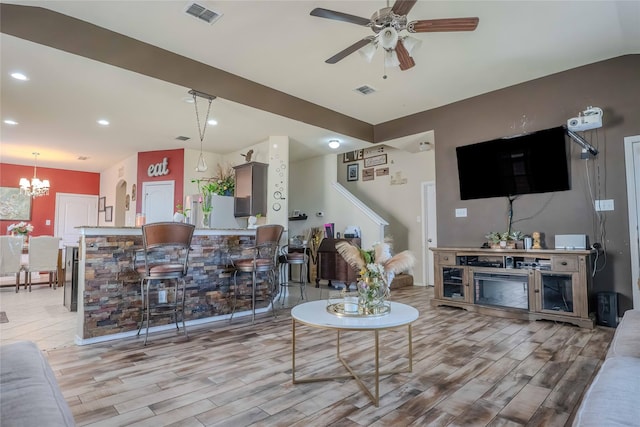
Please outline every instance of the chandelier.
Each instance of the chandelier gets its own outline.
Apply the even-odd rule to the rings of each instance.
[[[38,179],[36,175],[37,167],[36,165],[37,161],[37,156],[41,153],[33,152],[34,158],[34,174],[30,181],[28,178],[20,178],[20,194],[30,197],[34,197],[44,196],[49,194],[50,185],[49,180],[42,180]]]

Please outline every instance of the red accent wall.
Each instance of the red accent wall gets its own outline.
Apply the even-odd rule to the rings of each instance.
[[[59,192],[77,194],[99,195],[100,185],[100,174],[96,173],[47,168],[38,166],[37,171],[37,178],[50,180],[51,187],[49,195],[32,199],[31,218],[30,222],[34,227],[33,235],[54,235],[55,210],[56,194]],[[18,188],[20,177],[33,178],[33,166],[28,166],[0,163],[0,186]],[[0,233],[6,234],[8,225],[20,221],[12,220],[0,220]],[[49,226],[45,225],[47,218],[52,222]]]
[[[138,152],[137,175],[137,187],[138,195],[136,198],[136,212],[141,212],[142,208],[142,182],[166,181],[175,180],[173,206],[183,203],[184,171],[184,149],[176,149],[174,150],[169,150],[142,152]],[[148,176],[148,170],[150,165],[154,165],[162,162],[165,157],[167,157],[169,174],[161,176]]]

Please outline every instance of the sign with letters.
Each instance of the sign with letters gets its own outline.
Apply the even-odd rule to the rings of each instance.
[[[147,169],[147,173],[149,177],[155,177],[167,175],[169,174],[168,162],[168,158],[166,156],[161,163],[150,164]]]

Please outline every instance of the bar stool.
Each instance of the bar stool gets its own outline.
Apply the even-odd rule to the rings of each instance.
[[[234,271],[234,300],[233,307],[229,321],[231,322],[236,309],[238,296],[237,273],[251,273],[252,277],[252,323],[255,323],[256,292],[257,284],[257,273],[264,273],[268,283],[268,287],[266,291],[271,303],[272,311],[275,317],[275,309],[273,300],[277,287],[279,244],[284,228],[282,225],[273,224],[256,227],[256,246],[244,249],[252,256],[233,260]]]
[[[19,236],[0,236],[0,275],[16,274],[16,294],[19,289],[19,284],[20,274],[22,270],[22,265],[21,260],[23,245],[23,238]]]
[[[26,272],[25,288],[28,286],[30,293],[32,284],[32,273],[37,272],[49,272],[49,287],[57,288],[59,278],[58,273],[60,246],[61,238],[50,236],[38,236],[36,237],[30,237],[28,245],[28,264],[23,267]]]
[[[146,329],[144,345],[147,344],[149,329],[150,315],[155,314],[161,315],[171,311],[178,331],[178,312],[181,312],[182,324],[185,337],[188,338],[184,316],[186,285],[185,278],[187,274],[189,251],[195,225],[173,222],[159,222],[142,225],[144,265],[137,269],[141,279],[142,315],[137,335],[139,335],[144,324],[146,321]],[[173,281],[174,299],[170,302],[165,289],[159,289],[159,285],[167,281]],[[157,303],[152,307],[150,303],[151,286],[156,287]],[[178,295],[181,290],[181,302],[178,304]]]
[[[308,247],[308,236],[307,239],[294,246],[288,245],[283,246],[280,258],[281,271],[289,269],[289,266],[298,265],[300,276],[298,282],[291,282],[291,273],[288,271],[284,271],[284,274],[281,273],[281,277],[286,277],[287,281],[280,283],[280,299],[282,304],[284,305],[284,300],[288,293],[288,289],[292,287],[299,287],[300,291],[300,296],[297,301],[296,304],[305,299],[308,269],[308,265],[309,257],[307,253]],[[290,252],[290,248],[294,248],[294,252]]]

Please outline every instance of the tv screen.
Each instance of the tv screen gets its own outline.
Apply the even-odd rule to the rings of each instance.
[[[562,191],[570,189],[570,179],[565,127],[560,126],[510,138],[503,138],[460,147],[456,148],[460,189],[460,196],[462,200],[520,195],[523,194]]]

